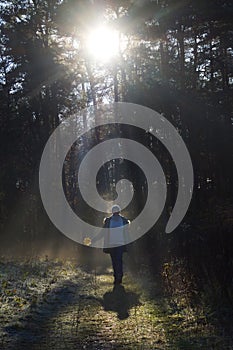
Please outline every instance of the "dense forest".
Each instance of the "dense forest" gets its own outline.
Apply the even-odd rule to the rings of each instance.
[[[170,234],[164,234],[165,222],[174,204],[177,192],[177,177],[172,160],[166,151],[151,134],[122,128],[120,132],[130,138],[134,137],[153,151],[163,166],[168,182],[168,196],[165,209],[159,221],[147,234],[132,244],[129,255],[132,270],[147,267],[152,275],[158,273],[162,275],[168,292],[172,294],[178,291],[185,293],[195,302],[198,292],[211,306],[225,302],[232,309],[233,273],[233,187],[232,183],[233,157],[233,5],[231,0],[91,0],[49,0],[45,1],[31,0],[12,1],[0,1],[0,161],[0,208],[1,254],[34,256],[43,254],[77,256],[89,255],[90,260],[99,250],[81,246],[62,235],[51,223],[43,207],[39,193],[38,172],[42,152],[49,137],[58,125],[67,118],[87,107],[110,102],[131,102],[148,107],[162,114],[176,127],[190,152],[194,171],[194,190],[190,207],[180,226]],[[85,217],[98,216],[83,201],[73,188],[77,166],[88,149],[100,140],[117,136],[118,127],[88,133],[68,154],[64,168],[64,189],[71,206]],[[109,60],[98,59],[87,52],[86,45],[88,32],[103,23],[117,31],[119,39],[118,54]],[[143,173],[132,164],[127,163],[120,166],[127,169],[127,176],[133,183],[137,194],[134,202],[126,214],[131,217],[140,211],[146,194]],[[114,184],[119,178],[117,162],[111,166],[105,165],[99,174],[100,192],[104,195],[114,190]]]

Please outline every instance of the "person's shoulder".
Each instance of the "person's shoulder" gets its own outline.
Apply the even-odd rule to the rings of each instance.
[[[129,224],[130,222],[126,217],[122,216],[121,217],[123,221],[123,224]]]

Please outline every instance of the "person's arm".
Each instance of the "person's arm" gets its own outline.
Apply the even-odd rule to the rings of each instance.
[[[122,217],[123,222],[124,234],[124,238],[125,244],[127,244],[126,242],[129,240],[129,236],[128,238],[129,234],[128,225],[130,224],[130,220],[126,219],[128,218]]]
[[[93,238],[91,241],[91,245],[98,241],[99,240],[103,238],[105,238],[106,233],[105,228],[108,228],[109,226],[110,217],[109,219],[108,217],[104,219],[103,225],[103,229],[101,229],[99,233],[94,237]]]

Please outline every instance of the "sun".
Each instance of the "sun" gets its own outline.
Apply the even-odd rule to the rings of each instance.
[[[110,28],[105,26],[101,26],[89,32],[89,33],[86,40],[86,48],[89,55],[97,60],[104,62],[107,62],[116,57],[119,52],[119,32]]]

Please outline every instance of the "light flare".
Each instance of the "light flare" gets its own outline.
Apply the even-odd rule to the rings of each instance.
[[[89,33],[86,40],[86,48],[89,55],[98,60],[106,62],[113,58],[117,56],[119,52],[119,32],[108,27],[104,26],[95,29],[89,32]]]

